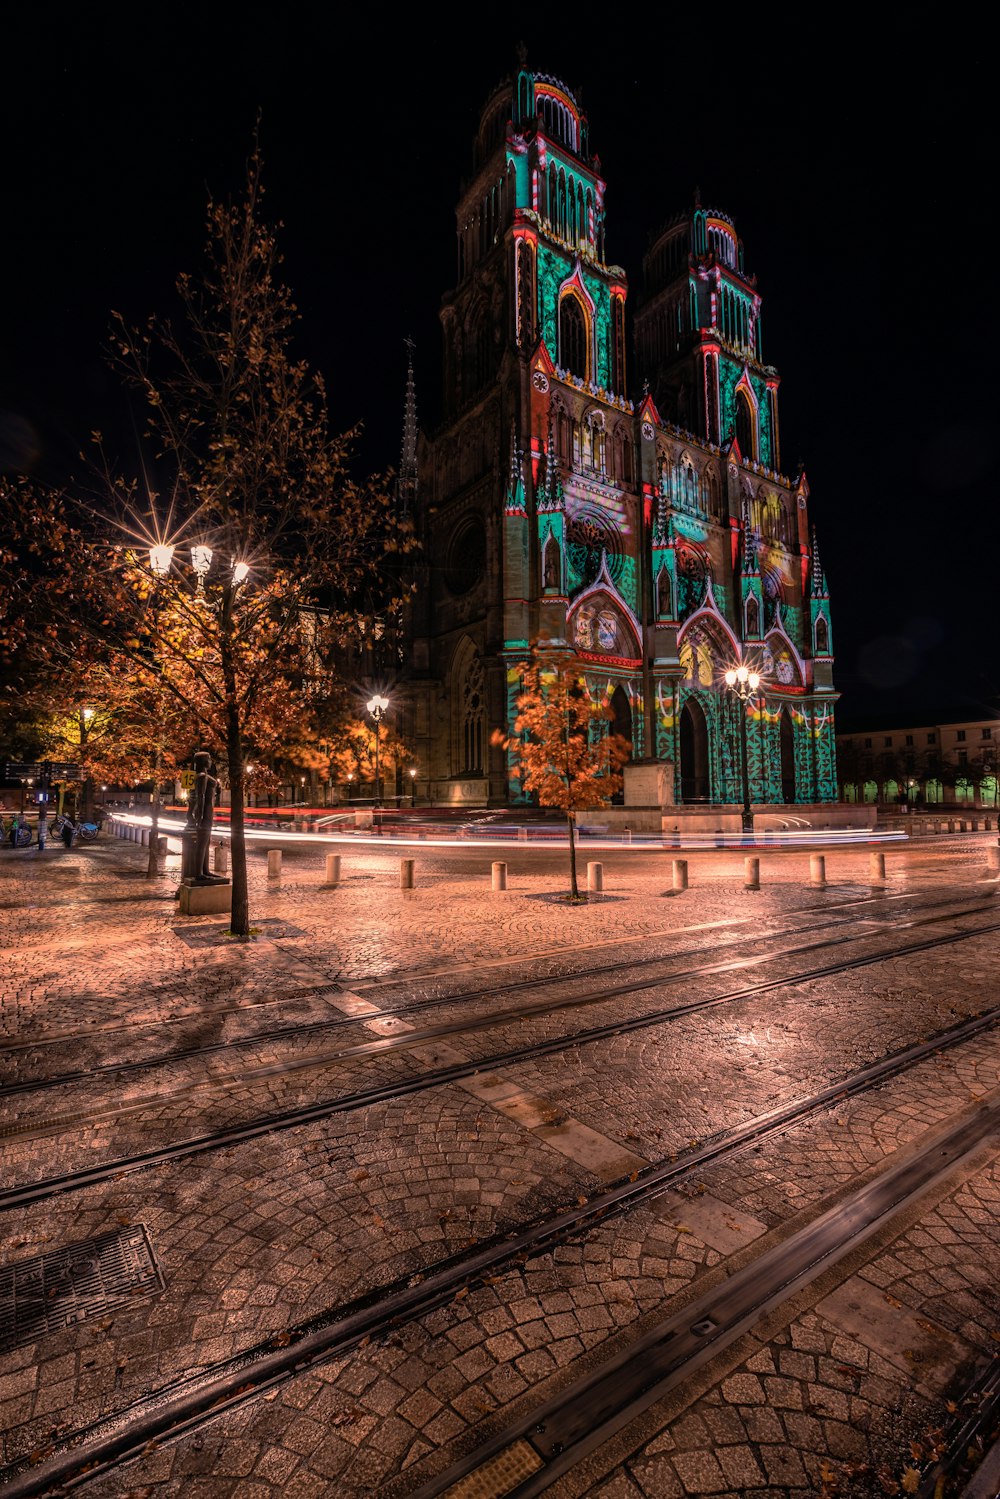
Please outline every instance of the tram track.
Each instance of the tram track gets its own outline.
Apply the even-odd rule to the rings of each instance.
[[[540,951],[518,952],[471,963],[450,964],[445,967],[408,969],[377,976],[344,976],[341,970],[323,975],[314,959],[297,958],[298,965],[318,968],[316,980],[278,994],[230,1005],[204,1006],[157,1019],[113,1024],[95,1023],[85,1029],[33,1033],[30,1038],[0,1037],[0,1056],[75,1042],[87,1042],[117,1035],[136,1035],[177,1025],[193,1024],[298,1000],[342,984],[363,993],[375,988],[394,988],[414,983],[448,979],[465,971],[501,968],[543,961],[596,948],[614,948],[737,923],[706,922],[680,928],[671,927],[638,933],[631,933],[598,942]],[[831,900],[794,909],[781,917],[783,922],[810,915],[837,912],[859,906],[883,906],[892,901],[913,901],[919,910],[925,903],[917,901],[912,891],[880,891],[876,894]],[[934,909],[969,903],[969,896],[927,903]],[[276,1027],[275,1035],[289,1028]],[[990,898],[985,898],[984,909],[990,905]],[[740,918],[740,925],[752,918]]]
[[[677,964],[708,951],[719,952],[718,942],[708,947],[696,947],[677,954],[630,958],[574,970],[416,999],[357,1015],[343,1014],[277,1027],[149,1057],[93,1065],[88,1068],[0,1085],[0,1103],[10,1098],[41,1093],[95,1079],[116,1078],[273,1042],[280,1043],[418,1014],[451,1005],[458,1006],[508,994],[548,988],[614,972]],[[639,988],[666,985],[737,970],[838,945],[874,938],[887,930],[898,931],[976,916],[996,909],[996,902],[936,902],[932,914],[882,924],[863,917],[867,931],[846,938],[838,937],[679,969],[675,968]],[[441,1032],[438,1027],[420,1034],[421,1039],[438,1040],[467,1031],[534,1018],[567,1006],[588,1005],[634,991],[631,985],[619,985],[566,1000],[490,1012],[479,1021],[462,1022]],[[362,1047],[274,1064],[240,1074],[263,1079],[309,1069],[368,1054]],[[416,1044],[413,1031],[366,1045],[381,1051]],[[168,1096],[176,1097],[191,1089],[225,1087],[227,1078],[216,1077],[173,1089]],[[854,924],[857,918],[823,922],[796,930],[798,936]],[[0,1139],[25,1135],[26,1127],[0,1125]],[[774,931],[756,937],[756,946],[780,940],[784,934]],[[127,1108],[131,1113],[166,1096],[155,1094]]]
[[[44,1493],[56,1485],[71,1489],[111,1470],[141,1452],[147,1443],[179,1438],[310,1368],[387,1335],[535,1257],[549,1252],[695,1178],[706,1169],[907,1072],[927,1060],[962,1046],[998,1023],[1000,1009],[966,1021],[718,1135],[674,1160],[661,1162],[571,1208],[558,1211],[316,1315],[193,1375],[183,1376],[85,1429],[62,1434],[57,1450],[16,1461],[0,1472],[0,1483],[13,1499]],[[741,1334],[777,1297],[782,1299],[877,1228],[882,1221],[1000,1127],[1000,1099],[963,1114],[960,1121],[928,1130],[927,1143],[795,1235],[809,1251],[791,1263],[787,1240],[747,1266],[746,1287],[735,1275],[631,1345],[613,1361],[489,1443],[420,1492],[429,1496],[519,1442],[527,1440],[546,1486],[568,1465],[665,1391],[664,1379],[684,1376]],[[879,1212],[859,1212],[857,1204],[873,1191]],[[524,1496],[542,1489],[518,1487],[509,1493]]]
[[[0,1191],[0,1212],[173,1161],[244,1142],[406,1096],[473,1076],[670,1022],[720,1006],[898,958],[936,950],[1000,930],[1000,922],[856,956],[661,1009],[518,1047],[490,1056],[455,1062],[385,1084],[284,1110],[141,1152]],[[332,1060],[303,1059],[299,1071],[418,1046],[460,1034],[456,1027],[438,1026],[377,1039],[341,1050]],[[647,978],[589,995],[566,997],[549,1006],[549,1010],[574,1008],[658,986],[661,980]],[[94,1116],[91,1110],[8,1129],[5,1138],[22,1138],[86,1124]],[[116,1117],[150,1108],[150,1101],[109,1110],[106,1117]],[[500,1021],[498,1015],[479,1018],[464,1031],[487,1029]],[[980,1017],[990,1026],[1000,1019],[1000,1007]],[[181,1090],[155,1096],[157,1104],[181,1096]],[[231,1077],[220,1081],[228,1089],[241,1080]]]

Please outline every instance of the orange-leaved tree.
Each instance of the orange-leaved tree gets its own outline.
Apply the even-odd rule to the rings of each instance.
[[[595,699],[588,691],[582,662],[570,654],[535,650],[532,659],[511,669],[520,684],[512,733],[495,730],[491,739],[510,754],[512,776],[538,798],[539,806],[563,809],[567,818],[570,852],[571,900],[579,900],[576,863],[575,814],[606,805],[622,786],[620,771],[631,752],[624,738],[609,731],[614,717],[606,698]]]

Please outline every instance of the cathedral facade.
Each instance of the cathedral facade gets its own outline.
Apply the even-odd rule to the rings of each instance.
[[[605,182],[579,104],[563,82],[524,68],[485,105],[475,143],[475,171],[457,206],[458,283],[443,303],[445,417],[439,432],[420,443],[414,516],[423,551],[413,615],[407,732],[433,802],[503,804],[523,795],[490,735],[514,720],[519,664],[534,644],[577,655],[591,695],[606,699],[636,761],[661,763],[667,802],[720,805],[742,802],[739,713],[746,713],[750,792],[755,804],[811,804],[836,800],[832,632],[827,585],[808,517],[808,483],[781,474],[777,371],[763,360],[759,294],[731,217],[697,203],[668,221],[645,257],[643,297],[635,316],[635,372],[626,345],[626,273],[605,257]],[[725,687],[724,673],[742,663],[761,675],[760,689],[745,706]],[[417,455],[411,385],[403,466]]]

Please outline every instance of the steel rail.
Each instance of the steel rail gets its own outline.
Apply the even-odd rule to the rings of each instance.
[[[45,1078],[0,1086],[0,1101],[24,1094],[36,1094],[94,1078],[149,1070],[270,1041],[335,1031],[439,1008],[526,990],[550,988],[609,972],[669,965],[717,948],[693,948],[681,954],[632,959],[531,979],[518,980],[502,986],[429,997],[359,1015],[341,1015],[263,1031],[148,1058],[103,1064]],[[408,1049],[416,1038],[434,1040],[592,1004],[633,991],[630,985],[618,985],[597,991],[505,1010],[494,1010],[477,1021],[448,1022],[418,1033],[409,1031],[355,1047],[258,1067],[240,1073],[241,1078],[269,1078],[323,1067],[369,1054],[370,1050]],[[890,923],[865,922],[867,931],[728,960],[675,969],[638,987],[668,986],[684,980],[753,967],[782,958],[873,939],[887,930],[897,931],[959,920],[995,909],[992,901],[945,914],[935,907],[936,913]],[[175,1098],[206,1089],[224,1089],[232,1079],[216,1077],[184,1083],[164,1094],[154,1094],[120,1107],[86,1114],[87,1118],[112,1117],[139,1112],[166,1097]],[[84,1111],[70,1111],[36,1123],[0,1124],[0,1138],[23,1138],[32,1133],[47,1133],[65,1123],[78,1123]],[[799,929],[797,936],[851,924],[837,920]],[[782,934],[775,932],[755,938],[755,945],[778,940]]]
[[[969,1156],[1000,1129],[1000,1102],[995,1101],[928,1141],[923,1149],[886,1171],[784,1241],[770,1248],[677,1314],[660,1322],[627,1348],[473,1452],[415,1492],[413,1499],[434,1499],[504,1454],[530,1471],[521,1481],[497,1482],[489,1490],[492,1499],[532,1499],[678,1384],[749,1330],[767,1310],[783,1302],[877,1231],[884,1223]]]
[[[150,1441],[180,1436],[282,1383],[311,1366],[346,1353],[373,1338],[380,1338],[452,1301],[458,1293],[486,1283],[530,1257],[549,1252],[695,1177],[710,1165],[792,1128],[831,1106],[863,1094],[934,1056],[961,1046],[1000,1021],[1000,1010],[968,1021],[721,1134],[676,1161],[664,1162],[579,1204],[478,1245],[473,1251],[453,1256],[339,1306],[334,1307],[194,1375],[185,1375],[111,1416],[64,1437],[62,1450],[30,1468],[28,1459],[16,1460],[0,1472],[4,1495],[16,1499],[45,1492],[52,1485],[76,1486],[136,1455]]]
[[[206,1151],[218,1149],[378,1103],[393,1100],[471,1076],[669,1022],[697,1012],[788,987],[1000,931],[1000,922],[849,959],[625,1019],[522,1047],[490,1057],[454,1063],[415,1076],[334,1099],[322,1100],[129,1156],[0,1191],[0,1211],[24,1205]],[[396,1037],[387,1037],[341,1051],[336,1060],[349,1060],[407,1046],[411,1047],[459,1033],[453,1028],[438,1026]],[[655,986],[658,980],[644,980],[599,993],[598,998],[608,998]],[[549,1009],[566,1008],[594,1002],[594,996],[565,998]],[[487,1016],[464,1029],[485,1029],[492,1021]],[[158,1101],[169,1101],[172,1094],[163,1094]],[[70,1118],[58,1122],[79,1123],[80,1119]],[[17,1137],[13,1130],[6,1132],[8,1138]],[[1000,1010],[990,1011],[989,1016],[1000,1015]],[[126,1105],[115,1116],[129,1111]]]

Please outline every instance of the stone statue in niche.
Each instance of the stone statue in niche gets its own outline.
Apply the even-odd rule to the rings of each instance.
[[[559,549],[554,537],[550,537],[545,546],[544,557],[543,586],[547,589],[558,589],[560,585]]]
[[[660,570],[657,581],[657,612],[662,617],[670,617],[672,613],[672,597],[671,580],[665,567]]]

